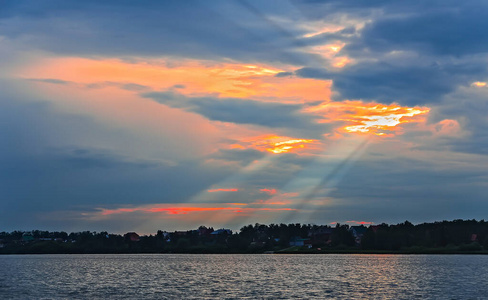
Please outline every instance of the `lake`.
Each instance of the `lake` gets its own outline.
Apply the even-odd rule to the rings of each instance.
[[[139,254],[131,255],[0,255],[0,299],[325,299],[488,299],[488,256],[476,255],[308,255],[228,255]]]

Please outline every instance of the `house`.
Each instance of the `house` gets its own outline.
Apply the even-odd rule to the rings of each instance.
[[[137,233],[133,232],[129,232],[124,235],[124,237],[125,239],[132,242],[136,242],[140,241],[140,237]]]

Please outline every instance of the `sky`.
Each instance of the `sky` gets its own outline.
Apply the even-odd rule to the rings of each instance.
[[[406,220],[415,223],[457,219],[485,219],[488,208],[488,1],[377,1],[287,1],[132,1],[0,0],[0,231],[33,230],[96,231],[154,233],[158,230],[190,230],[202,225],[236,230],[253,223],[360,224],[400,223]]]

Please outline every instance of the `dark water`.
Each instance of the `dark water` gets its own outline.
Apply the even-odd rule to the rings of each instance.
[[[488,299],[488,256],[434,255],[168,255],[24,255],[0,256],[0,299],[322,299],[326,298],[337,299]]]

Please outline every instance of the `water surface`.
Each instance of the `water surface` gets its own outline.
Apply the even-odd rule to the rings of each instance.
[[[488,256],[475,255],[189,255],[163,254],[144,255],[0,255],[0,299],[325,299],[488,299]]]

